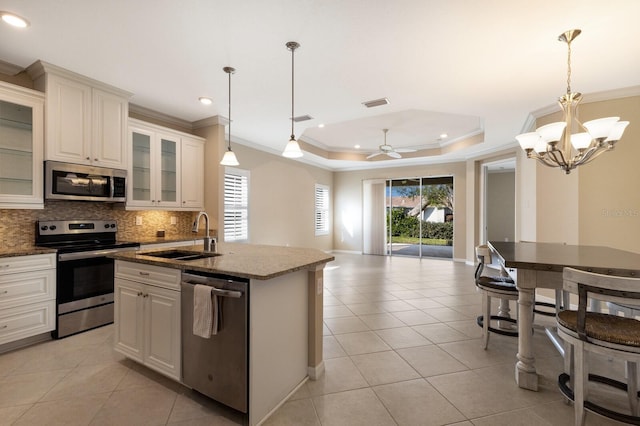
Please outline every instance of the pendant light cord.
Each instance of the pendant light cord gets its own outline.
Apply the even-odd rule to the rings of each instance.
[[[228,100],[229,98],[228,107],[228,117],[229,121],[228,126],[228,149],[230,152],[231,148],[230,144],[231,140],[231,77],[232,71],[227,74],[229,75],[228,84]]]
[[[291,48],[292,56],[291,65],[292,69],[291,76],[292,74],[291,91],[291,103],[292,107],[291,120],[291,140],[295,140],[294,129],[294,68],[294,56],[295,48],[293,45]]]

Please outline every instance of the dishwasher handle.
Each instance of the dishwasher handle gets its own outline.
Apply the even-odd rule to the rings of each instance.
[[[234,290],[226,290],[213,286],[211,281],[205,280],[187,278],[182,280],[182,284],[193,285],[200,284],[204,285],[208,285],[211,289],[211,294],[215,294],[216,296],[229,297],[236,299],[240,299],[242,296],[242,292]]]

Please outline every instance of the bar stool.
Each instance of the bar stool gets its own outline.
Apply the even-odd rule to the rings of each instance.
[[[519,336],[517,330],[498,326],[497,328],[490,326],[491,320],[495,320],[515,324],[516,320],[510,317],[503,315],[491,315],[491,297],[509,301],[512,300],[517,301],[518,297],[518,292],[514,280],[507,276],[494,276],[484,275],[486,265],[491,264],[491,252],[487,245],[480,245],[475,248],[477,258],[479,263],[475,271],[475,283],[477,287],[482,293],[483,299],[482,304],[483,314],[477,317],[477,324],[483,328],[483,345],[486,350],[488,346],[489,332],[515,337]]]
[[[640,320],[592,311],[587,312],[587,297],[618,303],[640,299],[640,279],[597,274],[565,267],[563,274],[563,287],[566,292],[578,293],[578,311],[568,310],[561,311],[557,317],[558,334],[566,342],[568,350],[565,354],[565,372],[558,377],[560,391],[569,399],[574,401],[575,425],[580,426],[584,424],[585,410],[629,424],[640,424],[640,408],[638,387],[637,364],[640,360]],[[631,415],[614,411],[589,400],[589,381],[601,383],[627,392]],[[624,361],[628,372],[626,383],[589,373],[587,360],[589,352]]]

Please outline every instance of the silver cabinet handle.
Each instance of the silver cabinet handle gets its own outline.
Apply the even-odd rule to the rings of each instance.
[[[138,292],[137,295],[137,296],[141,296],[144,294],[142,292]]]
[[[139,271],[139,275],[144,276],[149,276],[150,274],[151,273]]]

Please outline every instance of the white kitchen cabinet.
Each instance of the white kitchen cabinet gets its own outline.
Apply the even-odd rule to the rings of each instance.
[[[180,270],[153,266],[130,262],[116,261],[115,272],[115,350],[175,380],[181,380],[181,345],[180,322]]]
[[[44,96],[39,92],[6,83],[0,81],[0,208],[40,209],[44,207],[42,182],[43,176],[42,163],[43,159],[44,111]]]
[[[202,210],[204,203],[204,140],[200,138],[130,118],[129,133],[131,152],[131,159],[129,171],[127,209],[133,209]]]
[[[46,129],[45,159],[73,163],[121,169],[127,169],[128,163],[127,127],[128,109],[128,100],[130,93],[41,61],[37,61],[27,69],[33,79],[36,88],[46,93],[46,109],[45,113]]]
[[[195,138],[183,137],[182,140],[181,151],[182,187],[181,189],[182,207],[197,210],[204,210],[204,141]]]
[[[0,259],[0,345],[8,343],[54,330],[56,309],[55,303],[56,293],[56,282],[55,253],[38,255],[7,257]]]

